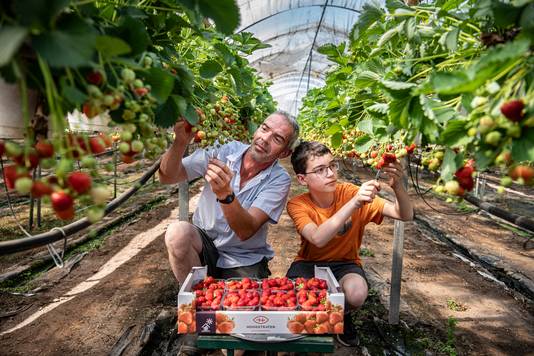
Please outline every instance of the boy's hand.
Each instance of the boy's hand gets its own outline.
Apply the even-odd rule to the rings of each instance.
[[[393,188],[395,189],[396,188],[400,186],[398,185],[402,185],[402,178],[404,174],[402,167],[399,161],[398,160],[393,163],[390,163],[382,167],[382,172],[386,173],[387,179],[387,184]]]
[[[210,159],[209,161],[205,178],[210,185],[212,190],[218,199],[223,199],[232,193],[232,190],[230,184],[234,174],[229,168],[228,166],[219,160],[215,159]]]
[[[380,185],[378,181],[374,180],[365,182],[361,185],[356,196],[356,203],[358,207],[361,207],[367,203],[371,203],[380,189]]]

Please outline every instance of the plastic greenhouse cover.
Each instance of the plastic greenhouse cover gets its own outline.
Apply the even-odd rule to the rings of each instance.
[[[280,108],[296,114],[302,98],[308,89],[324,85],[324,78],[327,71],[332,64],[325,56],[317,52],[318,47],[328,43],[338,44],[347,41],[351,29],[358,18],[361,8],[365,2],[360,0],[321,0],[238,0],[241,16],[241,23],[238,31],[252,32],[257,38],[272,46],[255,52],[247,58],[250,62],[259,72],[261,76],[272,81],[271,93],[278,102]],[[311,58],[311,69],[309,64]]]

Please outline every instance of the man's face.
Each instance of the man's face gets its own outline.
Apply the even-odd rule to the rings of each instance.
[[[299,182],[304,185],[308,186],[309,189],[322,192],[335,192],[337,179],[337,164],[331,154],[327,154],[322,156],[313,156],[309,158],[306,164],[306,173],[297,175]]]
[[[277,114],[273,114],[266,119],[255,132],[253,138],[250,151],[254,160],[261,163],[273,161],[279,158],[287,157],[291,152],[288,147],[289,141],[293,132],[293,128],[287,121],[285,117]]]

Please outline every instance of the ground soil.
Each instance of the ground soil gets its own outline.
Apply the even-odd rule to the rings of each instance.
[[[51,287],[30,297],[1,293],[1,313],[27,308],[18,314],[0,319],[0,333],[6,332],[48,305],[68,297],[73,297],[20,329],[0,336],[0,355],[25,355],[39,353],[45,355],[103,355],[117,350],[117,342],[122,334],[132,341],[121,350],[123,354],[137,354],[143,346],[143,331],[147,325],[166,314],[173,315],[178,288],[167,261],[162,230],[177,216],[177,196],[171,196],[166,202],[113,232],[98,249],[91,251],[65,276],[54,277],[54,271],[42,277]],[[483,269],[460,260],[448,246],[436,239],[432,233],[415,222],[405,224],[404,254],[403,259],[401,319],[406,330],[417,331],[418,343],[427,343],[425,349],[437,352],[447,341],[447,330],[454,332],[453,348],[461,355],[526,355],[534,351],[534,315],[531,301],[482,275]],[[465,244],[479,253],[499,260],[504,267],[521,274],[530,280],[534,280],[534,251],[523,249],[524,236],[503,228],[482,214],[459,216],[441,214],[432,211],[412,193],[418,214],[423,214],[446,232],[463,237]],[[366,254],[363,258],[373,292],[369,304],[374,300],[382,302],[386,309],[367,309],[366,320],[387,320],[387,313],[392,254],[393,221],[386,218],[380,226],[369,225],[364,239]],[[270,227],[269,239],[277,255],[269,264],[274,275],[283,275],[298,250],[299,239],[288,216],[284,214],[279,223]],[[135,250],[136,254],[101,279],[100,269],[129,244],[131,240],[151,234],[153,241]],[[364,347],[346,349],[336,344],[336,355],[375,354],[369,343],[365,344],[367,329],[360,329]],[[435,206],[450,212],[455,211],[438,199],[429,196],[429,201]],[[83,281],[94,283],[93,287],[81,292],[71,291]],[[371,177],[370,171],[354,170],[353,174],[364,180]],[[291,196],[305,191],[293,181]],[[458,322],[453,329],[447,326],[452,317]],[[428,334],[420,335],[421,329]],[[194,207],[195,199],[189,204]]]

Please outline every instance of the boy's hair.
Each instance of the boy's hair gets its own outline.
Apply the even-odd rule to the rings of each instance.
[[[323,144],[315,141],[302,141],[294,150],[291,156],[291,161],[295,174],[306,174],[306,167],[308,159],[315,157],[320,157],[331,153],[329,148]]]

